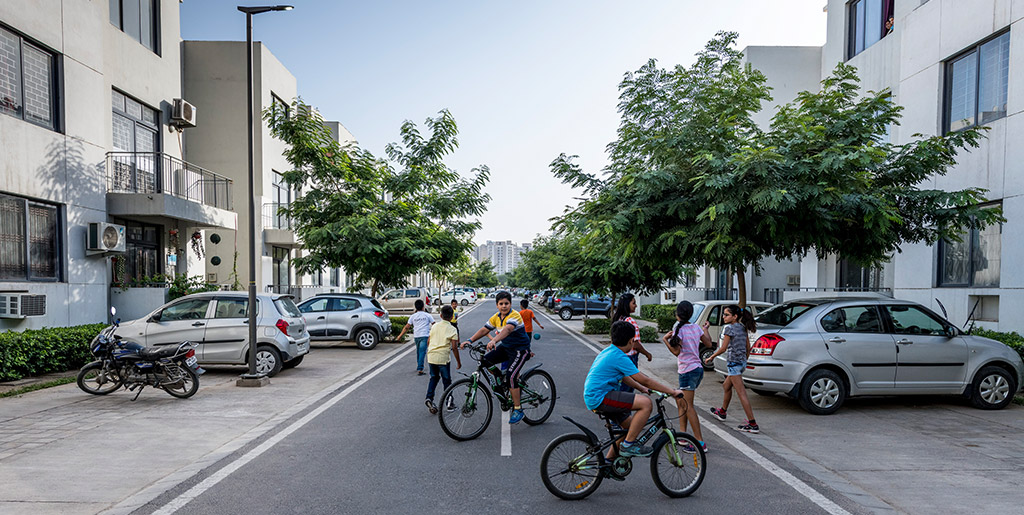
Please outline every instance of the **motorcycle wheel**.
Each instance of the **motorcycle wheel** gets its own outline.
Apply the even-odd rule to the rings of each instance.
[[[94,362],[86,365],[79,372],[76,380],[78,387],[85,392],[96,395],[105,395],[114,392],[122,386],[123,381],[119,373],[116,369],[107,369],[105,372],[102,362]]]
[[[199,385],[199,378],[191,368],[181,366],[177,364],[169,365],[165,368],[165,373],[173,382],[159,386],[169,394],[178,398],[188,398],[192,396],[197,392]]]

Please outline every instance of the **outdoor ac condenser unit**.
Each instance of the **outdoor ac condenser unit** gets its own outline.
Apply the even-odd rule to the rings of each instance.
[[[108,252],[124,252],[126,248],[125,237],[125,227],[121,225],[99,222],[89,223],[87,239],[87,252],[93,253]]]
[[[787,275],[787,286],[799,286],[800,284],[800,276],[798,275]]]
[[[42,316],[46,314],[46,295],[40,295],[8,292],[0,293],[0,318],[22,318],[36,316]]]
[[[171,120],[173,124],[179,127],[196,127],[196,109],[193,105],[181,98],[177,98],[173,100]]]

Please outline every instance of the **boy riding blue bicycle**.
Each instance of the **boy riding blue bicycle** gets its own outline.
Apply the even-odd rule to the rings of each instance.
[[[523,321],[518,312],[512,309],[512,297],[510,293],[503,291],[496,294],[496,303],[498,310],[470,339],[462,343],[462,348],[489,334],[492,330],[500,329],[499,333],[486,345],[487,352],[481,362],[484,366],[490,368],[495,377],[502,377],[499,367],[503,363],[507,362],[504,378],[505,384],[513,401],[513,409],[510,415],[509,424],[517,424],[524,416],[520,401],[520,389],[516,387],[519,374],[529,355],[530,341],[526,333]]]

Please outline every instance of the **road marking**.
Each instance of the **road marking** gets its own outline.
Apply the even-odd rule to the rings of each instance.
[[[501,414],[502,435],[501,442],[501,456],[512,456],[511,439],[511,424],[509,424],[510,411],[502,411]]]
[[[708,429],[727,443],[735,448],[754,462],[793,488],[799,493],[807,498],[832,515],[850,515],[850,513],[829,499],[809,485],[794,476],[782,468],[715,424],[711,423],[698,414],[702,429]],[[563,324],[544,313],[541,313],[548,319],[556,324],[561,329],[597,353],[602,352],[599,348]]]
[[[154,515],[171,515],[233,473],[262,454],[293,433],[304,426],[345,397],[407,355],[411,353],[415,346],[395,355],[387,362],[374,371],[353,384],[274,436],[227,465],[166,504],[154,513]]]

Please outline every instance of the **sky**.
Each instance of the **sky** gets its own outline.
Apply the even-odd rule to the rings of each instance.
[[[577,161],[586,171],[598,172],[607,164],[606,145],[614,140],[619,118],[617,111],[618,85],[624,75],[654,57],[662,67],[693,64],[694,56],[719,29],[739,32],[739,49],[752,45],[821,46],[825,39],[825,0],[542,0],[508,2],[457,0],[290,0],[295,10],[254,16],[254,39],[263,42],[297,79],[299,95],[324,115],[345,125],[364,148],[383,158],[386,144],[398,140],[401,122],[411,119],[422,127],[424,120],[447,108],[458,122],[460,146],[445,162],[468,178],[473,168],[486,164],[492,173],[488,191],[492,197],[474,241],[503,240],[525,243],[550,230],[550,219],[576,203],[579,194],[552,176],[548,164],[561,153],[580,156]],[[185,0],[181,5],[181,35],[184,40],[245,40],[245,16],[236,9],[237,0]],[[256,0],[243,5],[274,5]]]

